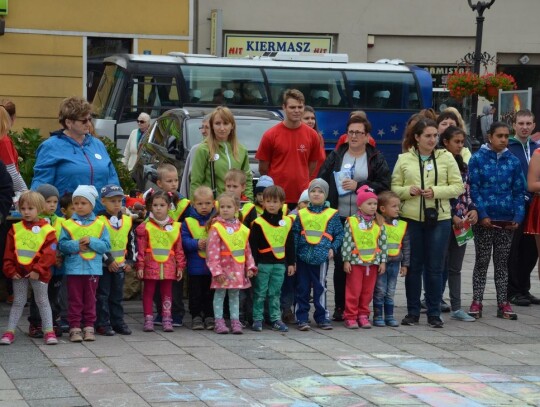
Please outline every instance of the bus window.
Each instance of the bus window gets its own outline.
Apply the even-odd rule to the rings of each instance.
[[[141,112],[146,112],[153,118],[159,117],[163,112],[172,108],[181,106],[181,105],[175,77],[147,76],[133,76],[131,80],[131,91],[126,94],[126,103],[124,103],[124,109],[121,116],[120,121],[128,121],[135,120]]]
[[[122,92],[126,82],[126,76],[124,72],[115,65],[107,65],[105,68],[96,93],[93,100],[93,107],[96,118],[111,120],[116,118],[117,109],[120,101],[119,98]]]
[[[218,104],[251,106],[254,105],[268,105],[268,100],[264,84],[264,79],[259,68],[255,68],[189,65],[182,65],[181,69],[190,99],[191,103],[206,104],[214,105]]]
[[[385,72],[363,71],[347,71],[345,72],[352,94],[353,106],[361,108],[390,109],[411,109],[411,101],[414,97],[418,102],[418,93],[413,74],[408,72]]]
[[[320,70],[296,69],[276,69],[266,68],[265,71],[267,75],[273,102],[276,105],[282,105],[282,93],[288,89],[297,89],[301,91],[306,99],[306,104],[316,107],[338,107],[343,105],[343,100],[346,100],[345,88],[342,74],[340,71]]]

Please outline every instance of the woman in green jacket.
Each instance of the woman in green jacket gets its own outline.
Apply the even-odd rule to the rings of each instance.
[[[242,145],[238,141],[236,133],[236,125],[233,113],[226,107],[219,106],[211,113],[209,121],[210,125],[210,133],[204,142],[200,144],[195,153],[191,173],[190,197],[198,186],[204,185],[215,189],[216,196],[225,191],[225,185],[224,178],[226,173],[231,169],[239,169],[245,172],[247,178],[245,194],[250,200],[253,200],[253,196],[252,173],[249,165],[249,161],[247,149]],[[212,187],[212,166],[214,175],[215,185]]]
[[[400,155],[394,168],[391,185],[392,191],[398,194],[402,202],[401,217],[408,223],[411,245],[411,263],[405,281],[408,313],[402,321],[402,325],[414,325],[418,323],[420,312],[420,299],[422,288],[422,279],[424,275],[428,322],[431,327],[442,328],[443,322],[440,317],[441,290],[444,256],[448,243],[451,225],[451,209],[449,199],[458,197],[464,189],[460,172],[453,155],[445,150],[436,149],[438,141],[437,124],[431,119],[420,119],[406,136],[404,143],[407,152]]]

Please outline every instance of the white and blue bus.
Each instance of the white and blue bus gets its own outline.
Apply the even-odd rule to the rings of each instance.
[[[327,149],[332,149],[339,138],[344,132],[349,113],[353,110],[364,110],[373,126],[372,135],[391,165],[401,151],[401,141],[407,119],[413,114],[432,105],[432,78],[428,72],[415,66],[406,66],[400,61],[383,60],[377,63],[349,63],[346,54],[305,55],[279,52],[261,57],[238,59],[176,53],[163,56],[122,54],[105,58],[104,73],[93,101],[95,112],[94,124],[98,135],[111,137],[122,149],[130,133],[136,126],[136,119],[141,112],[146,112],[154,119],[170,108],[189,106],[209,106],[226,105],[232,107],[280,111],[282,104],[282,92],[290,88],[299,89],[305,96],[307,104],[313,106],[316,112],[318,126],[324,137]]]

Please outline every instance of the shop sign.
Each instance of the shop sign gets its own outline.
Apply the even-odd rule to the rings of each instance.
[[[260,56],[267,52],[290,52],[313,53],[329,53],[333,52],[332,43],[333,36],[277,36],[255,35],[229,34],[225,34],[225,39],[224,52],[226,57]]]
[[[425,66],[419,65],[419,67],[424,69],[430,73],[433,79],[433,88],[445,88],[446,86],[448,75],[456,72],[461,73],[468,71],[469,69],[465,67],[448,66],[438,65],[433,65]]]

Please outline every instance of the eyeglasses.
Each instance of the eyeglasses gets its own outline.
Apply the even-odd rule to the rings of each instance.
[[[92,119],[90,116],[89,118],[81,119],[75,119],[74,121],[82,122],[80,123],[84,125],[87,124],[89,121],[90,123]]]
[[[366,135],[366,132],[358,131],[349,131],[346,133],[350,136],[354,136],[359,137],[357,136],[362,136]]]
[[[201,126],[200,125],[199,130],[207,129],[207,130],[211,128],[207,125],[205,126]]]
[[[139,124],[141,124],[148,123],[146,121],[142,120],[137,120],[138,125]]]

